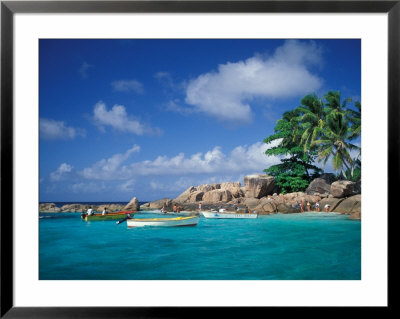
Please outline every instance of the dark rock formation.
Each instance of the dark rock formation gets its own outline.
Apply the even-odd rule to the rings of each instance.
[[[272,194],[275,187],[275,179],[273,176],[265,175],[247,175],[244,179],[245,188],[246,192],[245,196],[249,198],[261,198],[268,195]]]
[[[361,179],[360,179],[358,180],[357,180],[355,185],[354,187],[353,194],[361,194]]]
[[[299,211],[299,209],[290,205],[286,204],[287,203],[277,204],[277,211],[284,214],[291,213],[298,213]]]
[[[325,179],[320,178],[316,178],[311,182],[305,192],[310,195],[319,194],[329,194],[330,190],[330,184],[327,183]]]
[[[341,198],[352,195],[355,185],[355,183],[350,181],[344,180],[342,181],[337,181],[332,183],[330,189],[330,194],[335,197],[337,198]]]

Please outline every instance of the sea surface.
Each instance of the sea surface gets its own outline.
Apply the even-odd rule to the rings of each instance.
[[[208,219],[201,217],[197,226],[191,227],[127,228],[126,222],[119,224],[115,221],[98,221],[86,222],[80,219],[80,213],[39,213],[39,280],[46,280],[361,280],[361,222],[348,219],[348,216],[334,213],[323,213],[309,212],[301,214],[280,214],[260,216],[256,219]],[[136,214],[134,218],[162,217],[157,212]]]

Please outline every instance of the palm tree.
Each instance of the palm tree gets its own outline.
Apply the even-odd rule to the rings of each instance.
[[[349,109],[347,115],[347,116],[350,123],[351,124],[349,128],[349,140],[353,140],[360,136],[361,134],[361,103],[359,102],[355,102],[354,105],[356,109],[357,110]],[[354,161],[353,160],[354,164],[351,168],[350,175],[353,180],[358,177],[354,175],[357,168],[360,172],[361,166],[361,159],[360,161],[361,153],[361,147]]]
[[[318,139],[321,135],[323,131],[325,124],[325,118],[324,105],[321,99],[314,94],[309,94],[304,97],[301,101],[301,106],[296,109],[301,115],[298,119],[301,123],[300,126],[302,130],[300,144],[304,147],[304,151],[312,149],[311,148],[312,143]]]
[[[345,170],[352,171],[352,167],[354,167],[354,162],[350,155],[350,151],[356,149],[361,149],[357,146],[348,142],[350,133],[349,126],[349,121],[343,112],[336,112],[333,114],[331,113],[327,115],[326,125],[323,136],[318,140],[314,141],[312,144],[318,147],[318,161],[323,163],[323,168],[330,157],[332,157],[332,166],[336,171],[340,170],[345,177]]]
[[[291,147],[294,145],[298,145],[300,141],[300,136],[301,129],[299,124],[298,115],[299,117],[299,112],[295,110],[284,112],[282,118],[277,121],[277,124],[274,129],[275,133],[264,140],[265,143],[270,143],[274,140],[282,139],[280,140],[282,141],[278,144],[282,147]]]
[[[361,103],[359,102],[355,102],[354,105],[356,109],[356,110],[349,109],[347,115],[347,117],[350,123],[351,123],[349,139],[351,140],[360,136],[361,134]]]
[[[347,103],[352,101],[352,99],[350,98],[346,98],[341,104],[341,95],[339,91],[330,91],[323,97],[326,101],[325,106],[326,106],[325,111],[328,117],[330,115],[334,116],[338,113],[345,113],[347,112],[346,107],[347,107]]]

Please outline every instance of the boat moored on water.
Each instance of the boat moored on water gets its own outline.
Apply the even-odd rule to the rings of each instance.
[[[198,216],[189,216],[187,217],[164,218],[137,218],[127,219],[127,227],[130,228],[149,226],[164,227],[188,226],[195,226],[198,224],[199,218]]]
[[[133,215],[136,211],[121,211],[119,212],[103,214],[101,213],[96,213],[92,215],[87,215],[89,214],[83,213],[81,214],[81,218],[86,221],[96,221],[113,220],[126,218],[129,214],[129,216]]]
[[[149,213],[153,213],[164,215],[168,215],[183,216],[187,216],[198,215],[198,212],[190,211],[171,212],[167,211],[163,212],[160,210],[156,210],[154,211],[149,211]]]
[[[255,213],[246,213],[228,212],[224,209],[220,209],[219,211],[214,210],[208,211],[202,211],[201,213],[205,218],[222,219],[250,219],[257,218],[259,214]]]

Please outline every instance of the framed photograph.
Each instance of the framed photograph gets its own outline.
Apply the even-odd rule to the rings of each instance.
[[[70,318],[190,317],[195,310],[223,315],[228,307],[240,312],[284,308],[289,312],[332,307],[377,307],[390,310],[388,270],[389,203],[393,200],[393,183],[398,180],[398,122],[400,55],[400,1],[1,1],[1,317]]]

